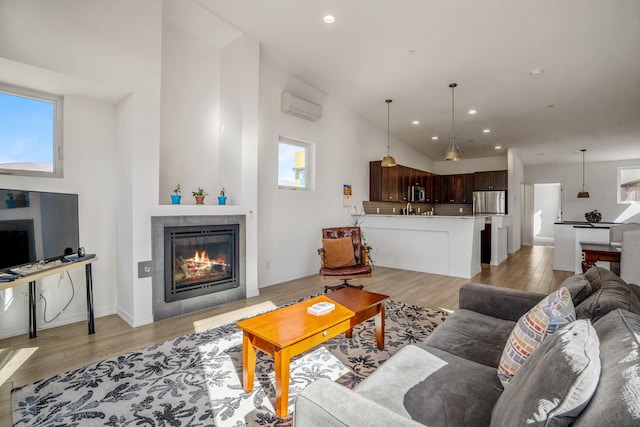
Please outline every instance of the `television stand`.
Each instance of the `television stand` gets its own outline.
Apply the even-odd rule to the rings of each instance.
[[[58,274],[73,269],[83,266],[85,267],[86,281],[87,312],[88,316],[88,334],[95,334],[95,328],[94,310],[93,297],[92,274],[91,264],[96,261],[98,257],[84,257],[87,259],[83,259],[73,262],[65,262],[58,264],[52,265],[48,263],[47,268],[35,273],[30,273],[27,275],[8,282],[0,282],[0,290],[3,290],[27,283],[29,284],[29,338],[37,338],[36,311],[36,302],[37,298],[36,291],[36,281],[45,277]]]

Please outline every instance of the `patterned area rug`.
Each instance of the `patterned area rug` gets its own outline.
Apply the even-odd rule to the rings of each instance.
[[[351,389],[406,344],[423,341],[447,316],[446,312],[418,307],[386,300],[385,350],[377,350],[374,321],[370,319],[354,328],[353,337],[348,339],[341,335],[291,360],[289,399],[289,416],[281,420],[275,413],[275,387],[273,359],[258,351],[254,388],[251,393],[244,393],[242,386],[242,333],[233,323],[187,335],[43,380],[12,392],[13,419],[16,426],[246,426],[269,426],[288,427],[292,425],[293,404],[298,393],[318,378],[330,378]]]

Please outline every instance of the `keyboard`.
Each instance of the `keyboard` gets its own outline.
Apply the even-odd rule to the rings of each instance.
[[[22,276],[27,276],[35,274],[52,269],[58,267],[64,263],[60,260],[55,260],[47,262],[39,263],[34,263],[12,268],[9,270],[13,273]]]

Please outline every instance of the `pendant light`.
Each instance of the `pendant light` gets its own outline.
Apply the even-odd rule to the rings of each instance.
[[[390,103],[393,101],[390,99],[386,99],[385,102],[387,103],[388,109],[388,121],[387,125],[388,129],[387,155],[383,157],[381,165],[383,167],[393,167],[398,166],[394,157],[390,155],[390,129],[389,125],[390,107]]]
[[[589,192],[585,190],[585,155],[586,149],[581,149],[582,155],[582,189],[583,190],[578,193],[577,198],[590,198]]]
[[[463,158],[460,150],[457,146],[455,142],[455,125],[454,102],[454,88],[457,87],[457,83],[452,83],[448,85],[450,86],[452,93],[452,129],[451,146],[447,150],[445,157],[445,160],[450,161],[457,161]]]

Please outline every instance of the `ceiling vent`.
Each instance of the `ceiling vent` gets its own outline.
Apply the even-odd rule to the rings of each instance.
[[[281,99],[281,111],[307,120],[314,121],[318,120],[322,114],[322,106],[295,96],[288,92],[283,92]]]

